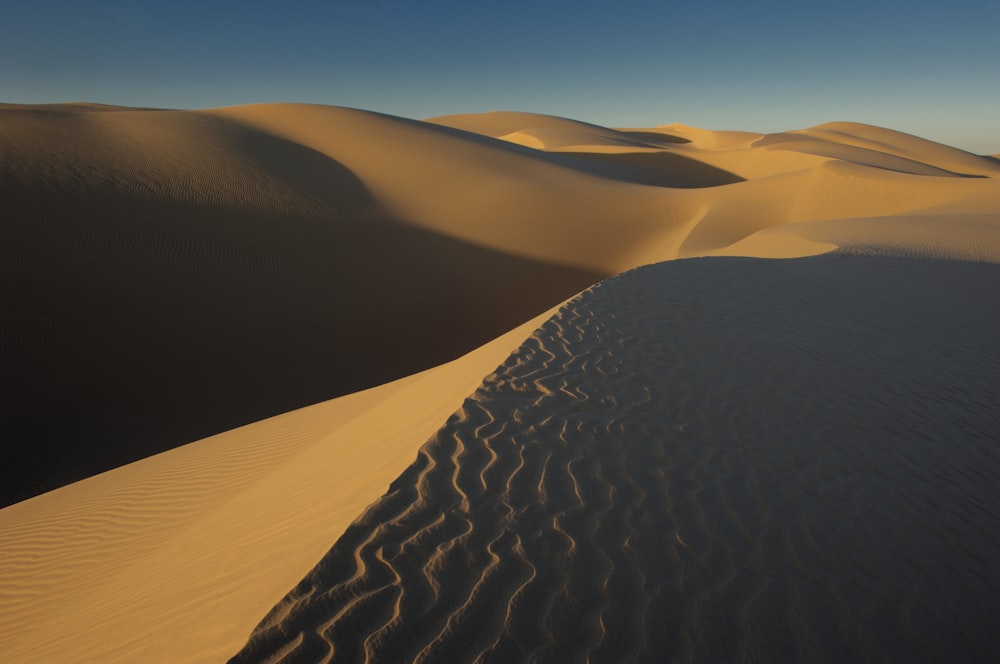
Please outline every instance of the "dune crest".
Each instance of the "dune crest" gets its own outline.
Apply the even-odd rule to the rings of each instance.
[[[992,163],[978,155],[902,132],[866,124],[847,122],[832,122],[805,129],[801,133],[833,142],[891,154],[918,162],[932,159],[934,165],[959,175],[994,177],[1000,175],[1000,166]]]
[[[903,661],[917,658],[986,661],[1000,644],[991,624],[1000,604],[986,580],[1000,559],[993,505],[997,467],[987,452],[1000,412],[986,404],[997,386],[999,355],[983,346],[1000,319],[989,303],[1000,284],[1000,266],[896,259],[833,256],[782,262],[728,259],[662,263],[606,280],[563,307],[468,398],[382,498],[356,520],[321,561],[260,625],[234,662],[383,661],[742,661]],[[929,405],[947,401],[947,416]],[[946,345],[946,357],[925,352]]]
[[[381,198],[345,164],[304,144],[208,112],[105,110],[92,112],[72,108],[0,110],[0,161],[5,199],[4,243],[0,244],[0,302],[6,315],[0,326],[4,347],[18,350],[4,358],[0,413],[5,422],[3,505],[199,438],[296,408],[393,380],[453,359],[579,291],[608,274],[538,261],[424,229],[395,217]],[[381,123],[349,147],[361,154],[381,136]],[[333,123],[331,132],[353,136],[354,125]]]
[[[0,510],[0,649],[5,662],[76,661],[210,662],[223,660],[240,647],[250,629],[350,523],[412,461],[412,455],[492,369],[554,312],[553,308],[457,360],[413,376],[236,429],[107,472]]]
[[[0,184],[6,208],[0,234],[0,422],[3,426],[0,526],[0,652],[4,661],[216,661],[232,654],[277,601],[240,656],[312,657],[329,651],[448,658],[470,643],[486,658],[657,653],[718,660],[739,651],[851,658],[943,651],[964,619],[974,635],[956,647],[971,660],[993,649],[979,608],[962,605],[965,596],[993,609],[970,578],[995,559],[990,518],[975,506],[997,501],[974,464],[996,423],[992,293],[1000,254],[1000,162],[887,129],[841,122],[767,135],[674,125],[614,129],[563,118],[512,112],[444,116],[421,122],[363,110],[303,104],[265,104],[193,111],[133,109],[76,103],[46,106],[0,104]],[[854,554],[808,523],[816,515],[861,540],[927,545],[903,561],[918,582],[890,575],[899,560],[864,547]],[[865,577],[867,564],[885,581],[837,595],[835,581]],[[505,362],[506,356],[564,300],[585,291]],[[845,605],[889,626],[897,641],[867,631]],[[830,489],[825,503],[789,479],[799,475]],[[735,618],[710,601],[713,582],[738,610]],[[958,536],[941,524],[941,509],[965,515]],[[874,447],[859,450],[847,430],[853,421]],[[947,543],[962,565],[946,566],[934,541]],[[781,264],[719,256],[810,258]],[[856,354],[830,359],[845,337]],[[736,640],[711,643],[722,624]],[[957,446],[954,458],[941,456],[941,439]],[[773,650],[761,637],[785,628]],[[803,512],[789,512],[781,496],[801,502]],[[661,634],[648,626],[655,618],[673,626]],[[809,459],[794,442],[820,445]],[[914,472],[882,482],[898,465]],[[761,462],[770,476],[741,473]],[[810,459],[838,469],[828,477]],[[821,616],[826,632],[801,615]],[[920,625],[943,625],[936,637]]]

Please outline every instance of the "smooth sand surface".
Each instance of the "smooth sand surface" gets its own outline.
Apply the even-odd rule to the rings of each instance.
[[[3,504],[113,469],[0,511],[0,657],[5,661],[221,661],[236,652],[275,602],[243,653],[409,653],[418,641],[440,657],[537,653],[557,660],[565,645],[614,659],[642,652],[704,659],[715,654],[703,634],[729,630],[719,649],[747,649],[765,658],[907,655],[955,641],[955,620],[970,620],[968,638],[953,646],[973,660],[995,644],[980,632],[986,597],[932,551],[888,558],[869,546],[831,573],[808,519],[842,519],[862,502],[844,491],[870,492],[878,515],[858,527],[924,539],[884,525],[945,493],[914,521],[951,546],[995,590],[996,549],[979,506],[999,498],[974,477],[965,496],[943,490],[926,464],[945,462],[915,429],[894,430],[916,412],[932,418],[930,439],[956,445],[952,478],[966,473],[978,453],[982,474],[997,477],[980,445],[995,422],[994,268],[950,261],[1000,262],[1000,162],[882,128],[842,122],[770,135],[673,125],[619,130],[524,112],[447,116],[422,122],[346,108],[277,104],[194,111],[166,111],[73,104],[36,107],[0,105],[0,181],[5,203],[0,250],[0,340]],[[705,258],[627,277],[651,302],[648,312],[628,296],[586,314],[573,308],[607,286],[589,292],[549,323],[586,318],[551,357],[528,342],[499,373],[483,380],[543,319],[529,319],[604,278],[666,259],[718,256],[795,258],[831,252],[841,256],[778,263]],[[754,522],[727,492],[754,494],[738,477],[756,462],[805,478],[846,466],[851,473],[791,518],[766,494]],[[861,585],[866,566],[897,571],[886,590],[846,595],[887,632],[874,636],[851,620],[825,606],[835,578]],[[863,455],[844,427],[872,438],[883,430],[914,474],[887,488],[882,478],[894,456]],[[579,451],[560,449],[565,437],[545,428],[567,414],[548,405],[570,397],[592,417]],[[728,306],[733,312],[719,336],[675,338],[675,325]],[[761,373],[754,350],[773,337],[791,348],[785,373]],[[545,456],[515,473],[508,457],[481,464],[492,440]],[[622,383],[607,377],[605,350],[620,346],[624,363],[648,362]],[[672,449],[702,470],[673,465],[657,477],[628,478]],[[579,552],[572,584],[542,574],[552,555]],[[701,427],[697,447],[660,416],[676,406]],[[553,392],[538,407],[510,402],[504,371],[529,394]],[[812,318],[852,332],[836,362],[818,344],[838,345]],[[689,527],[713,553],[699,564],[682,561]],[[745,431],[761,433],[760,457],[727,454]],[[722,616],[703,596],[717,585],[742,609]],[[719,525],[734,508],[758,557]],[[584,471],[575,506],[567,506],[563,470]],[[644,388],[661,394],[632,422],[630,399]],[[804,467],[796,460],[818,440],[823,468]],[[476,597],[509,596],[509,621]],[[929,570],[956,585],[930,591],[920,576]],[[675,620],[663,634],[628,618]],[[327,561],[358,555],[357,564],[311,567],[329,549]],[[645,541],[655,531],[679,537],[655,551]],[[649,376],[671,347],[678,366]],[[758,412],[738,420],[743,389]],[[451,507],[423,523],[436,495]],[[623,554],[624,527],[645,533]],[[479,626],[467,652],[455,646],[473,624]],[[413,506],[396,503],[421,478]],[[548,597],[525,614],[520,598]],[[546,519],[574,540],[538,528]],[[770,294],[750,288],[766,272]],[[764,617],[744,620],[761,597]],[[538,474],[553,471],[550,497]],[[628,585],[647,578],[648,597]],[[763,397],[795,407],[764,408]]]
[[[609,274],[504,253],[397,220],[348,167],[315,149],[212,113],[109,110],[86,112],[70,110],[0,110],[0,159],[5,207],[0,262],[2,356],[0,414],[4,423],[0,504],[6,504],[193,440],[299,407],[383,383],[451,360],[534,316]],[[368,158],[366,146],[382,140],[382,116],[330,109],[332,134],[351,137],[342,157]],[[310,125],[322,137],[323,122],[266,108],[265,117]],[[442,180],[424,195],[436,201],[463,182]],[[425,161],[446,161],[427,148]],[[376,119],[372,127],[354,126],[370,116]]]

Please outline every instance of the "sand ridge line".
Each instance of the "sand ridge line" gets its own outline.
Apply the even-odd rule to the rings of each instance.
[[[234,662],[253,661],[281,652],[281,661],[497,661],[603,659],[722,661],[749,656],[764,659],[862,659],[953,654],[979,662],[996,644],[990,627],[997,597],[980,584],[1000,552],[995,529],[993,468],[981,474],[983,442],[1000,422],[1000,410],[982,407],[982,396],[997,385],[1000,358],[979,356],[997,315],[980,308],[1000,279],[996,266],[839,255],[783,262],[725,259],[673,262],[634,270],[586,291],[538,330],[447,422],[383,498],[351,525],[317,567],[263,621]],[[951,410],[933,417],[923,403],[945,399]],[[920,324],[948,310],[947,326]],[[922,351],[945,343],[948,350],[940,357]],[[938,626],[932,633],[918,628],[929,620]]]
[[[388,385],[273,418],[100,475],[0,511],[0,525],[8,536],[0,550],[0,565],[4,566],[0,638],[7,662],[29,662],[56,656],[66,661],[218,661],[237,649],[249,630],[320,555],[360,511],[377,498],[452,410],[525,336],[549,316],[547,312],[458,361]],[[131,521],[94,517],[123,501],[136,507]],[[74,658],[66,655],[66,643],[74,643]],[[92,552],[85,560],[76,554],[84,549]],[[177,485],[169,478],[184,475]]]
[[[273,415],[403,377],[456,358],[607,275],[554,264],[546,265],[392,217],[385,203],[337,156],[360,162],[390,120],[324,108],[310,143],[283,136],[278,130],[298,120],[293,108],[281,108],[267,117],[281,126],[272,131],[214,111],[0,111],[0,177],[4,179],[5,215],[0,246],[0,323],[3,411],[10,439],[4,468],[19,468],[0,487],[2,505],[161,451]],[[430,149],[418,156],[421,163],[462,163],[464,140],[453,151]],[[440,181],[416,197],[445,200],[433,192],[454,189],[455,182]],[[403,137],[417,144],[425,133],[405,126]],[[482,163],[498,150],[477,145]],[[324,138],[340,150],[332,156],[321,151]],[[464,209],[461,222],[466,226],[472,209]]]
[[[36,441],[68,441],[58,453],[26,444],[60,482],[105,454],[104,468],[228,427],[418,370],[450,358],[607,275],[663,259],[718,254],[794,257],[833,251],[1000,261],[998,162],[883,129],[846,124],[774,135],[713,131],[677,125],[643,130],[613,130],[559,118],[506,114],[502,137],[532,139],[534,149],[457,129],[352,109],[282,104],[194,111],[0,107],[0,162],[8,213],[0,246],[1,360],[14,410],[29,410],[14,434]],[[352,422],[339,409],[310,411],[300,439],[284,447],[269,425],[231,432],[215,460],[156,459],[172,472],[127,469],[7,513],[37,521],[10,543],[4,631],[18,642],[5,656],[31,661],[71,650],[83,659],[194,661],[233,653],[254,623],[415,456],[419,447],[499,359],[425,389],[450,393],[455,402],[416,413],[399,402],[428,403],[413,383],[399,393],[378,392],[380,423]],[[662,396],[646,387],[619,394],[598,387],[621,370],[631,344],[650,344],[651,357],[666,352],[658,336],[632,332],[624,345],[581,357],[576,369],[597,383],[558,378],[562,356],[584,337],[565,327],[523,369],[534,378],[503,377],[528,410],[553,408],[550,418],[505,421],[495,409],[470,417],[490,443],[474,480],[453,469],[451,479],[471,503],[510,460],[505,439],[517,429],[517,445],[554,427],[564,439],[617,436],[625,426],[655,437],[663,426],[704,445],[755,423],[732,399],[712,422],[699,414],[697,390],[669,395],[693,420],[664,415],[660,423],[625,417],[593,431],[588,420],[566,416],[585,403],[600,413],[620,408],[657,408]],[[569,458],[539,455],[540,474],[510,479],[511,492],[527,477],[542,502],[560,500],[549,482],[574,493],[551,519],[552,538],[576,553],[581,546],[569,535],[592,486],[615,480],[580,457]],[[514,621],[543,576],[554,583],[545,597],[566,596],[565,582],[535,570],[508,602],[503,624]],[[225,470],[238,442],[267,444],[273,438],[274,453]],[[956,400],[990,412],[991,396],[952,385],[934,404]],[[745,357],[732,357],[732,372],[715,376],[723,389],[746,383],[745,369],[768,376]],[[690,511],[707,523],[712,511],[665,496],[671,524]],[[484,543],[487,554],[534,550],[530,539]],[[664,533],[706,556],[696,531],[687,527]],[[730,490],[700,476],[690,485],[697,496]],[[693,367],[680,361],[677,379],[709,389]],[[429,597],[446,591],[443,574],[424,574]],[[213,470],[256,479],[254,486],[212,478]],[[477,456],[462,437],[452,465]],[[774,531],[751,518],[752,526],[732,525],[742,535]],[[673,315],[694,317],[697,305],[677,301]],[[717,455],[701,466],[727,469],[733,458]],[[371,557],[373,568],[393,564],[389,551]],[[757,584],[744,612],[769,595]],[[553,644],[551,625],[527,631]],[[145,492],[131,480],[133,470],[150,481]],[[879,409],[899,398],[890,392],[873,402]],[[749,477],[750,499],[767,488]],[[323,470],[340,479],[325,493]],[[780,376],[767,384],[772,393],[784,393]],[[465,118],[470,124],[494,122],[487,114]],[[813,347],[805,360],[820,361],[826,351]],[[371,440],[385,453],[358,452]],[[751,358],[760,350],[735,339]],[[364,647],[391,638],[395,626]]]

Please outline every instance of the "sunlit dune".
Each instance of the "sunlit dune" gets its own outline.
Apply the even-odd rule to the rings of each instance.
[[[564,118],[515,112],[451,115],[420,121],[340,107],[277,103],[180,112],[78,103],[49,106],[0,105],[0,308],[3,468],[0,519],[0,660],[5,662],[394,661],[945,661],[988,661],[997,648],[998,580],[996,432],[999,430],[1000,155],[982,156],[884,128],[842,121],[772,134],[702,129],[679,124],[615,129]]]
[[[452,362],[390,383],[245,426],[107,472],[0,510],[4,543],[0,571],[0,650],[8,661],[70,660],[83,661],[220,661],[233,654],[245,640],[250,627],[294,584],[362,510],[411,462],[414,452],[513,349],[552,313],[553,309]]]
[[[397,214],[373,181],[360,181],[360,165],[348,166],[311,146],[222,117],[221,112],[131,111],[75,112],[5,110],[0,137],[6,212],[2,295],[17,318],[3,323],[8,348],[15,348],[3,385],[8,431],[17,444],[7,447],[8,467],[19,467],[0,493],[7,503],[219,431],[401,377],[457,357],[610,274],[505,252],[504,248],[426,229]],[[364,162],[368,148],[393,120],[353,110],[265,108],[250,110],[293,127],[310,120],[298,114],[313,111],[359,140],[334,156]],[[455,184],[441,179],[427,198],[440,200]]]

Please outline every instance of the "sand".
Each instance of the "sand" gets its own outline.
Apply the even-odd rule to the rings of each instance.
[[[996,649],[988,624],[998,559],[989,506],[998,502],[989,444],[998,425],[994,306],[1000,248],[1000,162],[882,128],[842,122],[768,135],[670,125],[622,130],[523,112],[448,116],[421,122],[353,109],[285,104],[169,112],[77,104],[39,107],[0,105],[0,182],[5,202],[0,251],[4,494],[0,520],[0,652],[4,661],[221,661],[239,651],[246,661],[280,653],[309,662],[321,654],[496,661],[523,659],[731,659],[748,652],[762,659],[903,659],[955,652],[974,662]],[[556,314],[552,307],[599,282]]]
[[[0,510],[0,649],[5,661],[222,661],[242,646],[249,630],[325,551],[346,527],[411,462],[413,453],[479,384],[553,309],[451,363],[378,387],[267,419],[118,468]]]
[[[994,444],[1000,427],[1000,353],[992,340],[1000,314],[991,304],[1000,285],[1000,266],[896,258],[835,256],[783,261],[725,258],[660,263],[603,282],[562,308],[469,397],[379,501],[360,516],[321,561],[258,627],[236,662],[281,661],[988,661],[1000,644],[993,626],[1000,603],[993,580],[1000,553]]]
[[[12,469],[0,484],[0,504],[7,504],[175,446],[283,412],[400,378],[458,357],[567,298],[607,274],[503,253],[396,220],[346,166],[310,148],[209,113],[108,110],[91,113],[74,110],[0,110],[0,157],[5,207],[0,278],[3,318],[4,357],[1,407],[7,438],[0,467]],[[353,149],[360,159],[383,127],[377,122]],[[355,131],[334,109],[333,126]],[[441,181],[436,197],[456,185]],[[300,122],[292,108],[285,121]]]

